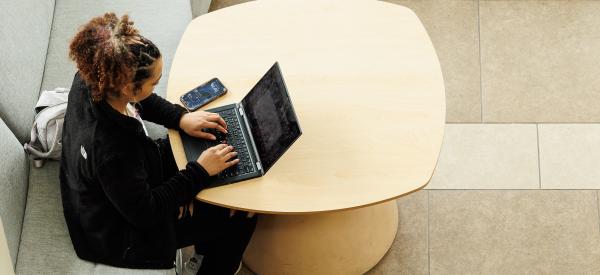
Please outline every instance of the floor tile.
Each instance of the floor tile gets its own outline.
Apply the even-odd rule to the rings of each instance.
[[[446,124],[444,139],[437,166],[430,182],[425,188],[430,189],[539,189],[539,181],[536,124]]]
[[[600,76],[600,50],[600,36],[598,30],[600,26],[600,1],[480,1],[480,10],[483,122],[600,122],[600,109],[598,105],[600,98]]]
[[[209,11],[213,11],[231,6],[247,2],[252,1],[250,0],[213,0],[210,5]]]
[[[600,274],[600,237],[596,191],[558,190],[526,190],[514,191],[502,190],[498,191],[486,190],[465,191],[449,190],[430,190],[430,229],[429,233],[430,261],[431,274]]]
[[[544,189],[600,189],[600,170],[598,166],[600,162],[600,124],[539,124],[539,138],[541,187]]]
[[[206,0],[190,0],[191,7],[192,11],[192,17],[195,18],[201,15],[205,14],[209,11],[210,5],[213,2]]]
[[[446,90],[446,122],[481,122],[480,64],[479,53],[479,43],[477,9],[477,1],[431,0],[391,0],[385,1],[406,6],[414,11],[420,19],[427,30],[434,46],[441,64]]]
[[[378,264],[366,274],[371,275],[394,274],[428,274],[427,218],[428,190],[422,190],[398,199],[397,201],[399,213],[399,228],[395,239],[390,249]]]

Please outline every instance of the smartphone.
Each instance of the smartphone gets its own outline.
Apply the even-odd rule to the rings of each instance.
[[[179,98],[185,108],[186,108],[190,111],[194,111],[207,104],[226,93],[227,89],[218,78],[214,78],[209,81],[200,85],[192,90],[187,92]]]

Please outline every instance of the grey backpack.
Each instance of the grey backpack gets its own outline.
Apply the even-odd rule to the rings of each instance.
[[[49,159],[60,160],[62,145],[62,129],[67,105],[69,89],[63,88],[57,88],[50,91],[43,90],[35,107],[35,117],[31,132],[31,139],[29,143],[24,144],[24,148],[34,160],[34,166],[40,168],[43,164],[45,159]]]

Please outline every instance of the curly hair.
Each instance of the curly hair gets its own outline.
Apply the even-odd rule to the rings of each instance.
[[[81,77],[90,88],[93,101],[97,102],[103,100],[109,93],[118,97],[122,89],[130,83],[134,83],[134,92],[140,88],[144,80],[151,76],[151,67],[155,60],[161,57],[160,52],[154,43],[139,34],[138,30],[133,27],[133,22],[129,20],[128,14],[119,18],[113,13],[106,13],[102,16],[96,17],[82,26],[71,42],[69,56],[75,62]]]

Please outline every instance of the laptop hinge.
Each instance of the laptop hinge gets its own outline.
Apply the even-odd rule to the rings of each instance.
[[[240,102],[237,107],[239,112],[243,119],[245,125],[248,130],[248,133],[251,145],[255,153],[256,163],[257,169],[261,171],[262,174],[264,172],[262,168],[260,157],[252,135],[252,130],[248,121],[244,111],[243,106]]]

